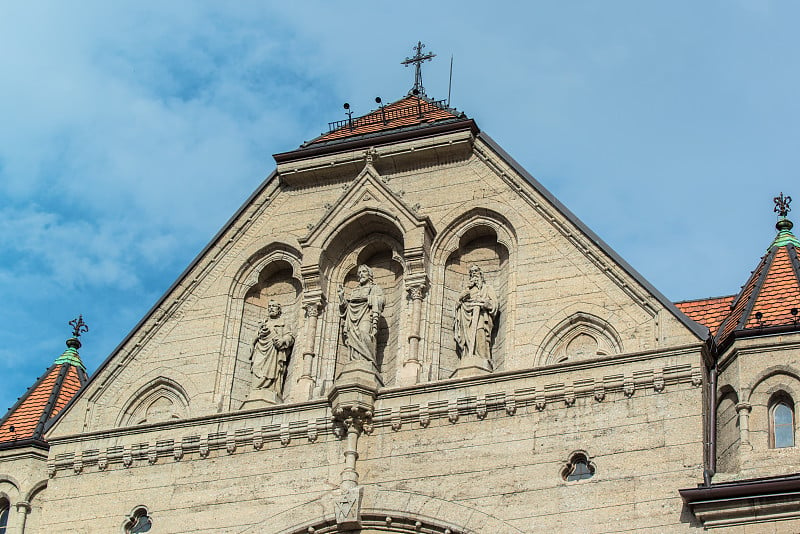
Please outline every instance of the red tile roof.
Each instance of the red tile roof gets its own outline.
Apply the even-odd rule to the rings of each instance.
[[[17,402],[0,421],[0,444],[12,444],[16,441],[29,440],[33,439],[43,441],[43,432],[45,424],[59,413],[87,381],[86,372],[81,368],[77,367],[71,363],[54,363],[46,372]]]
[[[447,107],[444,101],[434,101],[423,96],[419,97],[410,95],[358,118],[341,121],[335,124],[335,129],[305,144],[305,147],[316,144],[406,127],[424,125],[449,119],[463,118],[463,115]]]
[[[717,297],[680,302],[676,303],[676,307],[693,320],[708,328],[711,332],[716,332],[722,322],[730,312],[731,305],[736,295],[729,295],[731,296]]]

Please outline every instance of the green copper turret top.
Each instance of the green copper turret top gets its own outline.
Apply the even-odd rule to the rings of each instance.
[[[88,325],[83,321],[82,314],[77,319],[73,319],[69,324],[73,327],[73,336],[66,341],[67,349],[55,360],[54,364],[61,364],[65,363],[73,365],[86,371],[85,367],[80,358],[78,350],[81,346],[79,338],[82,333],[88,332]]]
[[[778,233],[769,248],[783,246],[791,244],[800,249],[800,241],[791,231],[793,224],[787,217],[788,213],[791,211],[790,204],[792,200],[790,196],[784,196],[781,191],[780,196],[773,198],[775,204],[774,211],[779,215],[779,219],[776,224],[776,228]]]

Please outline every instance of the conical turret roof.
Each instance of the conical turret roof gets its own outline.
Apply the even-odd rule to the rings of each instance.
[[[74,328],[73,337],[67,340],[67,348],[42,375],[9,410],[0,421],[0,448],[32,445],[47,446],[43,438],[46,423],[59,413],[88,380],[87,374],[78,352],[81,345],[78,336],[87,330],[81,317],[70,323]]]
[[[792,232],[793,223],[787,218],[791,199],[782,195],[774,199],[779,219],[776,225],[778,232],[755,269],[737,295],[681,302],[675,305],[694,320],[706,326],[718,346],[727,345],[735,336],[765,334],[774,331],[800,329],[800,263],[798,253],[800,242]]]

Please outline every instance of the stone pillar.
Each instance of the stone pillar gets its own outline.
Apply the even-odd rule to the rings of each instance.
[[[344,452],[345,462],[345,466],[341,474],[341,490],[348,491],[358,486],[358,480],[359,476],[356,468],[356,464],[358,457],[358,440],[362,430],[360,421],[351,416],[343,422],[346,429],[346,448]]]
[[[745,402],[741,402],[736,404],[735,408],[737,412],[740,431],[740,446],[752,450],[752,446],[749,439],[749,416],[752,410],[752,405]]]
[[[18,516],[16,521],[17,527],[16,531],[9,529],[9,533],[16,532],[19,534],[24,534],[26,526],[27,515],[31,512],[31,506],[29,502],[25,501],[21,501],[16,504],[17,516]]]
[[[318,299],[304,304],[307,319],[306,326],[306,341],[302,356],[302,371],[301,375],[297,380],[297,385],[299,392],[299,398],[306,400],[311,398],[316,381],[313,376],[313,362],[316,355],[316,343],[318,320],[322,307],[322,301]]]
[[[407,285],[407,290],[411,300],[412,312],[410,325],[410,332],[408,338],[408,350],[407,357],[398,372],[398,384],[403,385],[412,385],[418,383],[422,366],[419,357],[421,334],[422,303],[424,299],[427,287],[425,281],[423,280]]]

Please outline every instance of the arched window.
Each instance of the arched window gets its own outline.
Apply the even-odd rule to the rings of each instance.
[[[145,507],[138,507],[131,515],[126,523],[124,532],[127,534],[139,534],[149,532],[152,526],[152,522],[149,516],[148,511]]]
[[[0,498],[0,534],[6,534],[7,530],[7,526],[10,509],[10,504],[8,500],[4,498]]]
[[[794,417],[793,404],[787,395],[777,395],[771,404],[770,411],[770,447],[777,448],[793,447],[795,443]]]

